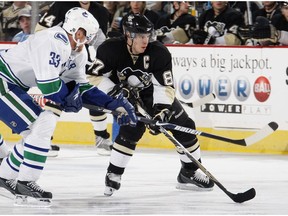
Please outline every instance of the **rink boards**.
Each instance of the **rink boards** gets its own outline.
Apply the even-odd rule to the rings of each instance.
[[[202,150],[241,152],[252,152],[286,154],[288,150],[288,116],[287,112],[288,78],[288,71],[286,62],[283,56],[288,56],[287,47],[227,47],[205,46],[184,46],[174,45],[168,47],[172,55],[173,71],[177,98],[187,102],[192,102],[212,92],[216,94],[216,99],[208,104],[193,109],[185,108],[188,113],[196,122],[198,130],[231,138],[240,139],[251,135],[272,121],[278,122],[279,128],[274,134],[249,147],[243,147],[210,139],[199,137]],[[95,139],[92,126],[89,119],[88,111],[84,109],[77,114],[71,114],[63,113],[54,134],[54,143],[84,144],[93,145]],[[143,147],[156,148],[175,148],[163,135],[153,136],[147,132],[138,144]],[[0,127],[1,133],[8,141],[15,141],[21,138],[16,135],[12,135],[10,129],[1,123]],[[0,44],[0,49],[5,49],[15,44]],[[109,118],[108,130],[112,133],[112,118]],[[41,95],[38,102],[42,103]],[[37,90],[31,94],[38,94]]]

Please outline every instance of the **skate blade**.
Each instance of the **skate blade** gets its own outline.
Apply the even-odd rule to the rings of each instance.
[[[112,195],[116,189],[112,188],[113,187],[108,187],[106,186],[104,193],[105,196],[112,196]]]
[[[46,208],[51,207],[52,203],[51,199],[36,198],[32,197],[25,196],[21,195],[16,195],[14,201],[14,206],[27,207],[31,207]]]
[[[191,183],[179,183],[176,185],[176,189],[183,190],[198,191],[212,191],[213,189],[213,187],[209,188],[206,188],[200,187]]]
[[[60,151],[49,150],[47,154],[47,157],[57,157],[59,152]]]
[[[9,191],[3,188],[0,188],[0,196],[3,197],[8,198],[6,199],[14,200],[15,199],[15,195],[14,195]]]
[[[99,148],[96,149],[97,154],[101,155],[102,156],[110,156],[111,155],[111,151]]]

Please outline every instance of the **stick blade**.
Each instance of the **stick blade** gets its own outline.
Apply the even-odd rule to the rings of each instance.
[[[276,131],[278,128],[278,124],[275,122],[270,122],[268,125],[270,126],[272,130]]]
[[[188,103],[190,102],[184,102],[180,100],[179,101],[183,104],[189,106],[191,108],[199,107],[199,106],[203,105],[212,101],[216,98],[216,95],[213,93],[211,93],[203,97],[198,99],[191,103],[192,102]]]
[[[214,93],[211,93],[193,102],[193,107],[198,107],[205,104],[210,102],[214,100],[216,97]]]
[[[256,190],[253,188],[249,189],[248,191],[241,193],[234,194],[230,194],[230,198],[235,202],[238,203],[242,203],[246,201],[248,201],[252,199],[256,196]]]
[[[273,133],[278,128],[278,124],[275,122],[270,122],[270,123],[260,130],[251,136],[245,139],[246,146],[248,146],[257,142],[263,139]]]

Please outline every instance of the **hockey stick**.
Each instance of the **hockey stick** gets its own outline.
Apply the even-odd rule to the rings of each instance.
[[[278,128],[278,124],[275,122],[271,122],[260,130],[258,131],[254,134],[246,138],[242,139],[233,139],[209,133],[204,132],[194,129],[185,127],[170,123],[166,123],[157,121],[152,119],[137,116],[138,121],[140,121],[147,124],[152,124],[163,127],[167,129],[180,131],[184,133],[194,134],[194,135],[206,137],[222,141],[231,143],[242,146],[249,146],[263,139],[271,134]],[[112,114],[115,115],[119,115],[120,113],[116,111],[113,111],[105,109],[104,108],[93,105],[87,104],[83,104],[84,107],[88,109],[99,111]]]
[[[187,149],[177,140],[171,135],[168,133],[166,129],[160,126],[160,132],[164,134],[177,148],[183,151],[185,155],[201,169],[217,186],[235,202],[238,203],[242,203],[246,201],[250,200],[254,198],[256,194],[256,192],[254,188],[252,188],[242,193],[238,193],[236,194],[232,193],[225,188],[206,168],[197,160],[193,157]]]
[[[182,104],[187,105],[189,107],[193,108],[198,107],[205,104],[210,102],[214,100],[216,97],[214,93],[211,93],[207,95],[194,101],[195,102],[188,103],[190,102],[186,102],[179,100]]]
[[[185,155],[193,162],[198,166],[198,168],[202,170],[218,187],[235,202],[240,203],[250,200],[254,198],[256,194],[256,192],[254,188],[252,188],[248,190],[243,193],[240,193],[234,194],[229,191],[211,174],[198,160],[194,158],[191,154],[178,140],[168,133],[168,132],[164,127],[160,126],[159,125],[160,132],[164,134],[175,146],[175,147],[184,152]],[[152,120],[151,116],[138,104],[137,105],[138,111],[148,119]]]
[[[168,132],[164,127],[160,126],[159,127],[160,132],[164,134],[175,146],[175,147],[184,152],[184,154],[202,170],[217,186],[235,202],[240,203],[250,200],[254,198],[256,194],[256,192],[254,188],[252,188],[248,190],[243,193],[240,193],[234,194],[229,191],[211,174],[198,160],[194,158],[191,154],[178,140],[168,133]],[[144,116],[148,119],[152,120],[151,116],[138,104],[137,105],[138,111]]]
[[[160,132],[164,134],[175,146],[175,147],[184,152],[184,154],[202,170],[219,188],[235,202],[240,203],[250,200],[254,198],[256,194],[256,192],[254,188],[252,188],[242,193],[240,193],[234,194],[229,191],[211,174],[198,160],[194,158],[188,150],[176,139],[171,135],[168,132],[163,126],[159,125]],[[84,108],[85,107],[89,109],[93,109],[99,111],[105,112],[118,115],[120,113],[116,111],[107,110],[93,105],[84,104]],[[147,118],[137,117],[141,120],[148,118],[147,119],[151,122],[156,122],[151,119],[151,117],[142,107],[138,105],[138,111]],[[145,123],[149,121],[144,122]]]

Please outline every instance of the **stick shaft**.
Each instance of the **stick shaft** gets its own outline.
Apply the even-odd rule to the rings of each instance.
[[[160,132],[164,134],[175,146],[177,148],[184,152],[184,153],[190,160],[196,164],[198,168],[202,170],[209,178],[212,181],[227,195],[235,202],[243,202],[251,199],[255,197],[255,189],[253,188],[243,193],[239,194],[234,194],[229,191],[212,175],[198,160],[194,158],[190,152],[178,141],[175,137],[168,133],[168,132],[164,127],[160,126],[159,125]],[[152,120],[151,116],[138,104],[137,107],[138,107],[138,111],[143,115],[147,117],[147,119]]]
[[[242,146],[248,146],[257,142],[263,139],[272,133],[278,128],[278,124],[274,122],[271,122],[259,131],[252,135],[244,139],[233,139],[213,134],[200,131],[195,129],[189,128],[174,124],[170,123],[166,123],[157,121],[150,118],[145,117],[137,116],[138,121],[142,122],[146,124],[152,124],[163,127],[163,128],[171,130],[176,130],[185,133],[193,134],[194,135],[201,136],[234,144]],[[89,109],[98,111],[108,113],[115,115],[119,115],[120,113],[116,111],[113,111],[105,109],[104,108],[88,104],[87,104],[82,105],[88,109]]]

